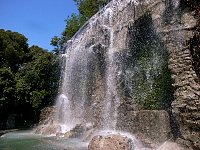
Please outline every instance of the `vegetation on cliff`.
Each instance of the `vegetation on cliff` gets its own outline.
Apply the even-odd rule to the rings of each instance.
[[[68,40],[83,26],[85,22],[91,18],[94,14],[98,12],[99,9],[109,2],[109,0],[72,0],[76,3],[78,10],[78,14],[73,13],[70,17],[69,15],[66,20],[65,19],[66,24],[65,28],[60,37],[56,36],[53,37],[51,41],[51,45],[55,46],[54,51],[57,53],[62,50],[63,43],[64,43]]]
[[[23,126],[26,119],[26,122],[37,120],[38,114],[41,108],[52,103],[57,90],[59,77],[58,73],[59,73],[58,67],[59,65],[58,57],[47,51],[37,46],[28,47],[27,38],[21,34],[16,32],[2,30],[1,28],[0,33],[0,128],[5,127],[5,123],[7,118],[10,114],[16,114],[19,119],[19,125]]]
[[[173,99],[173,92],[171,74],[168,68],[168,53],[166,48],[163,44],[159,39],[159,38],[156,34],[153,24],[151,14],[147,12],[136,21],[129,29],[129,45],[131,49],[130,54],[131,52],[132,57],[126,60],[129,62],[127,63],[129,68],[133,68],[133,74],[131,82],[133,91],[132,89],[131,97],[144,109],[150,110],[161,109],[168,109],[170,106]]]

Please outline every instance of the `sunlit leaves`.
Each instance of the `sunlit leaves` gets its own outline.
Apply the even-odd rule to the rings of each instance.
[[[70,39],[78,30],[83,24],[85,21],[82,21],[80,16],[75,14],[73,14],[65,20],[66,24],[66,27],[64,32],[63,33],[63,37],[64,35],[66,39]]]
[[[16,32],[0,30],[0,115],[3,114],[5,115],[9,113],[21,113],[26,116],[33,114],[37,114],[40,110],[42,108],[51,103],[56,95],[59,82],[59,60],[57,56],[37,46],[33,46],[28,48],[27,39],[22,35]]]
[[[22,35],[16,32],[6,31],[1,29],[0,32],[0,67],[10,67],[12,71],[16,72],[18,70],[22,63],[26,58],[26,53],[28,53],[28,48],[27,39]]]

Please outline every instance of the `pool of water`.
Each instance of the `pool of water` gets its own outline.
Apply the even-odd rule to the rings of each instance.
[[[13,132],[5,134],[0,137],[0,150],[87,150],[88,143],[84,142],[83,142],[79,139],[65,139],[53,136],[49,137],[40,135],[37,135],[30,132],[32,131],[15,131],[17,132]]]

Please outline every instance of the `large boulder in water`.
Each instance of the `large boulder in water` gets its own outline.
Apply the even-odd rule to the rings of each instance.
[[[115,134],[110,134],[112,135],[102,136],[97,136],[93,137],[89,144],[88,149],[89,150],[130,150],[133,145],[132,140],[127,137]]]
[[[86,127],[85,126],[81,124],[77,124],[76,126],[69,131],[65,133],[64,132],[64,137],[67,138],[77,138],[82,136],[86,130]]]
[[[87,139],[87,136],[90,136],[87,134],[93,131],[94,131],[95,127],[94,128],[93,124],[89,124],[89,123],[87,124],[78,124],[73,128],[69,131],[65,133],[64,132],[64,137],[67,138],[80,138]]]

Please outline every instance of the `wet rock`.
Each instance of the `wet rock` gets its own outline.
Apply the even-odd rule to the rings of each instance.
[[[88,149],[89,150],[130,150],[133,145],[132,146],[132,142],[128,137],[124,137],[120,135],[116,135],[112,134],[114,135],[101,136],[97,136],[93,137],[89,144]]]
[[[185,148],[178,144],[173,142],[166,142],[160,146],[157,150],[187,150],[189,149]]]
[[[9,115],[6,123],[6,127],[7,129],[11,129],[15,127],[16,123],[15,125],[15,119],[17,115],[16,114],[13,114]]]
[[[172,104],[173,117],[175,118],[177,125],[177,130],[176,137],[180,136],[184,144],[191,148],[191,143],[195,149],[200,149],[200,134],[199,130],[200,126],[199,119],[200,121],[200,93],[199,95],[200,88],[197,71],[199,70],[199,55],[192,57],[191,52],[198,54],[198,45],[195,46],[195,37],[191,40],[194,48],[193,52],[186,43],[195,35],[193,29],[196,25],[197,21],[190,9],[182,10],[177,14],[174,10],[179,8],[172,5],[171,0],[166,1],[162,0],[148,0],[148,2],[138,6],[134,1],[130,0],[125,1],[112,1],[106,8],[98,13],[72,38],[68,47],[72,51],[77,49],[81,49],[76,56],[80,55],[77,60],[82,59],[82,53],[91,50],[94,52],[92,55],[94,61],[87,61],[88,71],[92,70],[86,78],[91,78],[90,82],[84,82],[90,86],[83,92],[89,95],[84,95],[89,100],[84,103],[86,112],[82,117],[87,120],[94,122],[100,126],[102,114],[104,107],[103,103],[105,98],[106,76],[106,54],[110,47],[117,53],[121,54],[126,53],[125,50],[131,50],[135,56],[135,52],[128,43],[127,39],[130,39],[130,44],[141,43],[133,40],[135,35],[140,31],[136,23],[141,20],[142,16],[148,12],[150,18],[149,25],[151,28],[150,32],[145,32],[149,30],[142,31],[149,36],[153,35],[161,41],[160,45],[164,45],[161,50],[167,49],[169,59],[168,64],[174,83],[174,100]],[[123,106],[121,112],[118,117],[118,126],[121,130],[125,130],[129,132],[143,135],[142,140],[148,147],[154,147],[151,141],[163,142],[170,138],[171,129],[169,123],[169,117],[166,111],[156,111],[140,110],[131,96],[131,99],[126,99],[121,102]],[[68,138],[82,136],[87,129],[80,125],[63,135]],[[91,141],[90,148],[101,148],[98,143],[104,144],[104,149],[106,149],[103,141],[109,142],[110,139],[105,137],[96,137]],[[51,112],[48,108],[41,113],[41,118],[40,122],[46,125],[52,121],[50,116]],[[56,128],[50,124],[44,132],[52,133]],[[77,91],[69,88],[75,97],[72,98],[76,99]],[[119,72],[125,72],[125,75],[129,75],[125,65],[125,69]],[[111,145],[115,142],[119,144],[119,140],[112,140]],[[125,80],[129,84],[132,78]],[[81,63],[77,63],[80,68],[82,67]],[[138,50],[138,45],[133,46]],[[124,82],[119,86],[124,87]],[[144,25],[148,20],[144,19]],[[134,61],[135,57],[129,57]],[[192,66],[195,61],[196,67]],[[141,34],[142,41],[145,40]],[[80,78],[77,75],[74,79]],[[158,59],[159,64],[162,59]],[[81,99],[77,95],[77,100]],[[136,64],[134,62],[131,68]],[[43,131],[43,128],[37,130]],[[193,2],[198,1],[186,0]],[[197,69],[196,73],[193,68]],[[166,20],[165,24],[162,20]],[[129,90],[125,89],[125,93]],[[74,75],[79,73],[74,72]],[[200,6],[195,4],[193,6]],[[156,34],[150,34],[152,32]],[[95,45],[101,45],[96,47]],[[133,35],[133,37],[128,36]]]
[[[45,108],[41,110],[39,122],[38,126],[35,128],[33,132],[37,134],[47,134],[45,135],[52,134],[56,134],[58,130],[59,132],[61,129],[58,125],[54,124],[53,125],[54,120],[55,106],[51,106],[49,107],[45,107]]]
[[[191,13],[185,13],[184,15],[183,13],[181,20],[185,27],[190,28],[192,28],[196,26],[197,22],[197,21]]]
[[[168,32],[167,36],[168,41],[163,40],[168,50],[169,54],[169,61],[168,65],[172,74],[172,77],[174,81],[174,100],[172,103],[172,108],[173,116],[178,128],[177,130],[176,137],[179,137],[178,142],[192,149],[200,149],[200,133],[199,131],[200,127],[199,120],[200,116],[199,105],[200,97],[199,93],[200,89],[200,86],[198,78],[198,73],[196,63],[197,59],[199,62],[199,57],[195,55],[198,54],[198,38],[199,32],[196,36],[195,29],[197,25],[199,16],[195,16],[194,13],[185,9],[181,15],[181,25],[185,28],[190,28],[190,30],[185,30],[185,29],[180,32]],[[193,6],[199,6],[199,1],[191,1],[189,0],[185,6],[190,7],[188,4],[194,5],[190,8],[194,8]]]
[[[66,139],[70,138],[75,137],[75,133],[74,135],[73,131],[69,131],[65,133],[64,134],[64,138]]]
[[[92,124],[79,124],[77,125],[72,129],[69,131],[65,133],[64,132],[64,137],[67,138],[76,138],[80,137],[78,138],[83,137],[85,140],[86,138],[85,136],[92,131],[93,131],[94,128]]]
[[[58,132],[56,134],[57,137],[64,137],[66,135],[64,133]]]
[[[75,128],[71,130],[65,133],[64,132],[64,137],[65,139],[72,138],[77,138],[81,136],[84,132],[82,131],[76,130],[76,128]]]
[[[135,135],[137,138],[147,150],[147,148],[152,149],[156,149],[159,145],[159,143],[152,139],[151,139],[144,135],[140,133],[138,133]]]
[[[51,135],[58,133],[58,131],[61,131],[61,127],[57,125],[49,124],[45,125],[39,125],[34,131],[34,133],[38,134]]]
[[[45,108],[41,110],[39,122],[39,124],[43,124],[44,125],[48,123],[53,121],[53,116],[55,115],[53,115],[55,112],[55,106],[51,106],[49,107],[45,107]]]
[[[125,130],[134,134],[137,134],[139,138],[140,139],[146,143],[145,145],[152,145],[150,141],[158,142],[164,142],[167,140],[171,137],[171,130],[170,125],[169,116],[167,112],[163,110],[142,110],[138,111],[133,111],[127,112],[125,116],[122,117],[120,122],[119,123],[118,127],[121,129],[125,129]],[[148,141],[145,139],[149,139]],[[153,147],[155,146],[151,146],[149,147]]]

